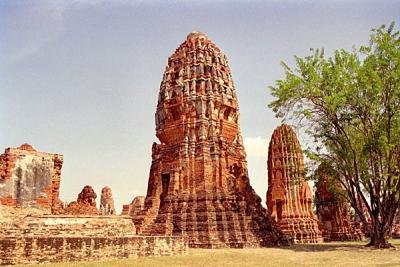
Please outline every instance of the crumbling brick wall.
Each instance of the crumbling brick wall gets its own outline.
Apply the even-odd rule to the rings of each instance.
[[[73,237],[51,236],[39,236],[37,237],[6,237],[0,238],[0,261],[1,265],[51,262],[99,260],[106,260],[122,258],[136,258],[142,256],[160,256],[169,255],[186,254],[188,250],[188,246],[185,238],[176,236],[161,237],[153,236],[105,237]]]
[[[83,216],[61,215],[40,215],[38,216],[28,216],[24,218],[17,218],[11,223],[4,223],[0,229],[0,264],[4,265],[11,264],[20,264],[46,262],[80,261],[114,259],[121,258],[132,258],[151,255],[155,256],[185,254],[189,248],[186,238],[179,236],[137,236],[131,217],[127,216]]]
[[[25,207],[37,207],[45,209],[49,212],[56,213],[62,209],[62,203],[59,198],[59,193],[61,170],[63,162],[63,156],[58,154],[53,154],[36,151],[33,147],[28,144],[24,144],[17,148],[7,148],[4,153],[0,157],[0,204],[3,205]]]

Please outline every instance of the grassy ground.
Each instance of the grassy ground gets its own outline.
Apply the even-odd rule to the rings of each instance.
[[[79,267],[116,266],[176,266],[325,266],[400,266],[400,240],[393,240],[392,243],[397,249],[376,250],[364,247],[365,243],[357,242],[337,242],[317,244],[296,245],[286,248],[268,248],[246,249],[218,249],[214,250],[200,249],[190,249],[188,255],[163,257],[148,257],[136,259],[129,259],[113,260],[101,262],[83,262],[39,265],[43,267],[51,266],[58,267],[75,266]]]

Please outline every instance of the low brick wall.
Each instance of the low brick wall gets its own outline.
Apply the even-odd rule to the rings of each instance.
[[[0,238],[3,236],[22,236],[26,237],[31,236],[47,236],[78,237],[85,236],[89,237],[132,236],[137,234],[131,217],[127,216],[84,216],[62,215],[37,215],[35,216],[28,216],[21,218],[14,218],[14,220],[7,222],[1,222],[3,227],[0,227]]]
[[[85,261],[98,260],[105,260],[123,258],[136,258],[142,256],[157,256],[187,254],[188,250],[188,243],[185,237],[177,236],[135,236],[123,237],[119,236],[109,237],[71,237],[51,236],[23,237],[8,236],[0,238],[0,265],[52,262]]]
[[[44,262],[57,262],[103,260],[123,258],[134,258],[142,256],[155,256],[185,254],[188,250],[187,238],[179,236],[138,236],[130,216],[83,216],[61,215],[35,215],[33,216],[13,216],[5,218],[0,217],[0,265],[37,263]]]

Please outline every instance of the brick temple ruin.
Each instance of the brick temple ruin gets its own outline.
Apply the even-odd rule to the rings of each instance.
[[[96,201],[97,195],[93,189],[90,185],[86,185],[78,195],[77,201],[73,201],[69,203],[67,207],[66,206],[62,214],[79,215],[99,215],[100,213],[96,206]]]
[[[76,199],[65,208],[59,198],[61,171],[63,160],[63,155],[36,151],[33,147],[26,143],[17,148],[7,148],[4,154],[0,155],[0,265],[69,261],[105,260],[121,258],[135,258],[140,256],[185,254],[188,250],[187,238],[183,236],[138,236],[131,216],[116,216],[110,187],[103,188],[100,212],[95,205],[96,194],[91,186],[85,186]]]
[[[136,196],[130,204],[123,205],[122,214],[123,215],[127,215],[133,217],[137,216],[142,210],[144,210],[145,197],[143,196]]]
[[[354,227],[350,215],[350,205],[344,196],[344,192],[339,183],[324,172],[321,164],[321,166],[316,170],[319,177],[316,186],[316,206],[317,214],[320,224],[324,241],[340,241],[361,240],[365,237],[361,230]]]
[[[305,174],[303,154],[301,150],[300,144],[294,131],[290,126],[283,124],[275,129],[270,140],[268,151],[268,179],[267,204],[268,210],[272,215],[285,235],[293,239],[294,243],[313,243],[322,242],[322,237],[318,225],[318,221],[312,209],[312,195],[310,187],[305,179]]]
[[[131,217],[125,216],[92,216],[32,214],[27,207],[20,213],[28,215],[14,214],[8,217],[10,207],[0,206],[1,219],[0,238],[0,265],[25,264],[52,262],[60,262],[106,260],[125,258],[135,258],[143,256],[156,256],[186,254],[188,250],[186,239],[181,236],[138,236]]]
[[[236,93],[227,59],[220,49],[201,32],[192,32],[169,58],[161,83],[155,117],[156,131],[160,144],[154,143],[152,147],[152,160],[144,209],[134,219],[138,232],[147,235],[169,235],[182,234],[188,236],[190,246],[206,248],[227,247],[275,246],[287,243],[283,235],[261,204],[261,199],[250,186],[247,170],[246,158],[239,126],[239,111]]]
[[[329,189],[328,175],[317,184],[318,221],[312,209],[312,196],[310,187],[305,179],[304,161],[299,142],[294,131],[290,126],[284,124],[274,130],[268,149],[268,175],[267,210],[261,206],[261,199],[250,185],[244,148],[239,125],[239,111],[236,93],[227,59],[220,49],[201,32],[192,32],[168,59],[160,87],[155,117],[156,135],[160,143],[152,143],[152,160],[148,181],[147,196],[136,196],[131,203],[123,206],[122,215],[116,215],[111,188],[105,186],[101,192],[99,210],[96,205],[97,194],[89,184],[83,188],[76,200],[64,206],[59,197],[63,155],[37,151],[28,143],[15,148],[7,148],[0,158],[0,265],[70,261],[105,260],[123,258],[135,258],[141,256],[187,254],[189,246],[207,248],[278,246],[293,243],[314,243],[323,241],[319,225],[325,240],[359,240],[362,236],[362,225],[357,218],[351,223],[348,204],[334,196]],[[392,228],[394,237],[400,237],[400,211]]]
[[[30,145],[25,143],[16,148],[7,148],[4,153],[0,155],[0,204],[15,207],[39,207],[53,213],[58,213],[62,208],[62,203],[59,198],[60,178],[63,161],[63,155],[47,153],[37,151]]]
[[[392,229],[391,235],[392,233],[392,238],[400,238],[400,207],[394,219]]]

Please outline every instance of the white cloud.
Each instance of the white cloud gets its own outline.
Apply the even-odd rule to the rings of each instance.
[[[247,154],[248,171],[250,180],[250,183],[259,196],[262,198],[262,204],[264,205],[265,201],[265,197],[267,189],[267,162],[268,144],[268,140],[259,136],[257,137],[248,137],[244,138],[244,142],[245,150]]]
[[[267,139],[261,138],[263,137],[257,136],[259,137],[248,137],[244,139],[244,143],[245,149],[246,152],[249,157],[266,157],[268,148],[268,144]]]

